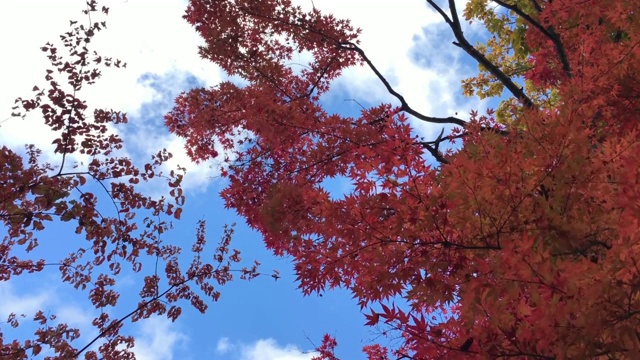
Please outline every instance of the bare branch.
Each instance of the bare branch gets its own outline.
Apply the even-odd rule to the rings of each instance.
[[[430,0],[427,0],[428,3],[444,18],[445,22],[451,26],[452,27],[454,26],[453,22],[445,12],[434,2]]]
[[[340,43],[338,46],[343,49],[355,51],[359,54],[378,78],[384,85],[388,92],[398,99],[401,104],[401,110],[421,120],[432,123],[443,124],[452,124],[464,127],[466,126],[467,122],[461,119],[452,116],[445,118],[430,117],[422,114],[410,107],[402,95],[395,91],[388,81],[373,64],[362,49],[355,44],[349,42],[347,43]]]

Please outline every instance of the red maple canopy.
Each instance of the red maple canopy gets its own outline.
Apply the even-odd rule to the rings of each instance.
[[[226,82],[212,88],[199,88],[180,95],[165,122],[172,132],[187,139],[188,154],[197,162],[221,155],[215,149],[222,145],[228,186],[221,192],[228,207],[236,209],[254,229],[260,230],[269,249],[292,258],[304,294],[339,286],[348,288],[367,311],[367,326],[382,323],[390,330],[397,330],[403,340],[394,350],[371,345],[364,348],[370,359],[402,358],[421,359],[518,358],[563,359],[634,359],[640,357],[640,268],[638,167],[640,151],[638,136],[640,50],[638,0],[604,1],[556,0],[469,1],[464,13],[468,19],[481,19],[495,38],[481,47],[468,42],[454,0],[448,1],[448,9],[427,1],[450,26],[457,46],[478,62],[481,74],[468,83],[467,91],[480,93],[494,83],[512,96],[501,104],[499,122],[491,109],[484,114],[472,110],[470,119],[429,117],[414,110],[376,68],[359,45],[358,32],[350,23],[314,9],[306,12],[284,0],[190,0],[186,18],[207,42],[200,50],[201,55],[248,82],[245,87]],[[367,66],[400,105],[382,104],[364,110],[358,119],[327,113],[318,102],[342,71],[350,66]],[[456,125],[452,132],[427,141],[415,136],[410,121]],[[323,186],[324,179],[346,177],[355,187],[350,193],[336,197]],[[295,73],[287,63],[293,54],[305,50],[314,56],[308,67]],[[333,359],[334,339],[326,337],[320,358]],[[521,66],[519,72],[501,65],[507,62]],[[408,306],[393,306],[393,298],[401,298]],[[458,151],[442,150],[453,141]]]

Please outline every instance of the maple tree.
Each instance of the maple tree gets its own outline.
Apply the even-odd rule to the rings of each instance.
[[[107,26],[103,18],[110,9],[91,0],[86,2],[85,19],[70,22],[71,29],[60,36],[62,47],[50,42],[41,48],[50,61],[50,68],[45,71],[45,88],[34,86],[32,98],[18,98],[12,115],[26,122],[37,121],[27,113],[37,112],[52,133],[53,154],[47,154],[30,144],[22,151],[4,146],[0,148],[0,218],[5,230],[0,247],[0,281],[29,277],[29,273],[59,271],[61,281],[84,293],[88,303],[100,313],[91,323],[99,335],[92,338],[82,337],[79,329],[68,325],[69,319],[58,318],[47,308],[32,314],[11,313],[0,327],[0,359],[46,358],[51,359],[134,359],[134,338],[122,330],[127,320],[138,321],[160,314],[174,321],[181,315],[183,302],[190,303],[197,311],[205,312],[209,302],[218,300],[220,286],[232,280],[236,271],[244,280],[258,276],[257,265],[233,269],[241,261],[239,251],[229,248],[234,228],[226,227],[219,243],[214,249],[208,248],[204,220],[198,223],[196,235],[185,253],[176,240],[185,243],[185,239],[171,239],[172,220],[180,219],[185,198],[181,185],[185,169],[161,171],[172,155],[163,149],[153,156],[150,162],[138,167],[123,153],[124,142],[112,129],[127,125],[127,115],[111,109],[92,109],[80,96],[84,88],[93,84],[101,77],[103,68],[124,68],[127,64],[117,59],[103,56],[91,49],[92,39]],[[138,274],[141,284],[137,306],[129,311],[121,303],[116,284],[124,274]],[[143,191],[142,184],[155,180],[168,186],[168,198],[148,196]],[[44,232],[55,222],[72,225],[60,228],[75,230],[77,238]],[[68,255],[59,260],[37,250],[42,243],[65,250]],[[18,335],[17,328],[34,331],[31,336]]]
[[[479,358],[582,359],[634,359],[640,357],[639,180],[638,111],[640,63],[638,1],[532,0],[470,0],[460,16],[455,0],[426,2],[449,25],[455,45],[479,64],[479,75],[462,81],[465,95],[491,97],[507,93],[497,112],[472,110],[469,119],[432,117],[416,111],[373,64],[358,43],[359,28],[316,9],[304,11],[287,0],[190,0],[185,18],[206,41],[199,54],[247,81],[246,87],[224,82],[212,88],[197,88],[179,96],[165,123],[170,130],[186,139],[189,155],[198,162],[218,156],[215,146],[220,145],[235,157],[225,157],[228,185],[221,193],[227,205],[246,218],[248,224],[262,233],[266,246],[278,255],[291,256],[304,295],[340,286],[348,288],[366,313],[366,326],[383,325],[402,338],[401,344],[390,349],[374,343],[363,349],[370,359],[464,359]],[[359,118],[328,114],[318,102],[343,69],[353,66],[367,66],[400,105],[382,104],[363,110]],[[411,121],[455,126],[432,141],[420,138],[412,130]],[[473,45],[464,35],[464,20],[484,23],[489,40]],[[322,181],[338,177],[348,178],[355,187],[348,194],[331,196]],[[302,71],[293,71],[287,62],[295,52],[308,51],[313,59]],[[336,339],[327,335],[318,350],[322,359],[335,359]]]

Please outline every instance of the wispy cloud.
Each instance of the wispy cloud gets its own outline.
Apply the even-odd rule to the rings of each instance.
[[[127,69],[103,69],[104,76],[95,85],[86,87],[78,94],[90,107],[86,114],[91,114],[94,108],[110,108],[126,112],[135,124],[112,131],[139,141],[125,143],[125,154],[133,156],[136,163],[149,160],[149,155],[165,147],[175,155],[169,166],[181,165],[188,168],[188,174],[183,184],[186,189],[200,189],[209,181],[211,171],[208,165],[195,166],[187,158],[181,141],[168,134],[162,124],[162,115],[171,107],[173,98],[182,90],[188,90],[190,84],[212,85],[220,81],[222,75],[216,66],[198,56],[196,47],[203,42],[193,29],[180,17],[186,7],[185,0],[169,0],[163,1],[138,0],[109,2],[108,30],[97,35],[91,45],[102,55],[119,58],[128,63]],[[51,143],[55,135],[43,122],[36,110],[25,119],[9,118],[14,99],[19,96],[28,97],[34,85],[42,85],[45,70],[51,66],[39,48],[48,41],[56,42],[58,34],[68,31],[68,19],[87,20],[81,12],[85,1],[75,0],[55,4],[42,0],[24,1],[8,0],[0,2],[0,32],[16,36],[2,36],[0,46],[11,51],[12,55],[5,58],[0,69],[0,77],[5,85],[0,98],[0,142],[19,152],[25,144],[33,144],[44,150],[45,160],[57,163]],[[75,156],[71,160],[86,162],[86,158]]]
[[[41,310],[48,316],[55,315],[55,319],[51,319],[50,324],[62,322],[80,330],[82,337],[76,346],[98,335],[96,329],[90,324],[97,313],[91,308],[87,308],[84,303],[77,302],[68,297],[69,293],[59,286],[48,286],[38,287],[36,292],[30,285],[34,283],[47,283],[42,279],[49,276],[37,276],[37,280],[33,277],[30,282],[25,279],[17,279],[10,282],[0,282],[0,321],[5,321],[10,313],[15,313],[21,325],[16,329],[4,328],[6,339],[21,338],[33,338],[33,332],[36,328],[36,324],[31,320],[36,313]],[[53,350],[45,349],[44,354],[53,355]],[[97,345],[90,349],[96,349]]]
[[[279,345],[276,340],[271,338],[265,339],[261,339],[249,344],[238,342],[233,342],[229,339],[224,337],[219,339],[216,348],[217,358],[222,358],[232,360],[308,360],[317,355],[317,353],[310,351],[303,351],[294,345]]]
[[[212,178],[219,174],[212,166],[212,162],[205,162],[201,164],[194,164],[188,157],[184,149],[185,141],[169,133],[164,126],[164,114],[170,110],[174,103],[174,99],[180,92],[204,85],[202,81],[189,72],[177,70],[162,75],[147,73],[141,75],[137,82],[152,90],[153,95],[150,101],[141,105],[136,115],[131,117],[126,132],[122,134],[124,141],[131,156],[139,159],[148,160],[152,154],[163,148],[167,149],[174,157],[165,164],[164,171],[175,170],[178,166],[186,168],[187,173],[182,183],[183,189],[199,192],[203,192],[211,182]]]
[[[6,321],[7,317],[12,313],[19,315],[24,314],[29,318],[37,311],[41,309],[47,304],[51,302],[54,295],[53,290],[49,288],[35,292],[25,293],[21,291],[17,291],[12,282],[8,282],[0,282],[0,321]]]
[[[163,317],[153,317],[139,322],[139,336],[136,337],[136,344],[134,349],[137,360],[162,360],[183,359],[187,358],[191,355],[188,351],[186,345],[188,341],[188,337],[176,329],[175,323]]]
[[[230,341],[228,337],[224,337],[219,339],[216,345],[216,350],[215,348],[216,353],[220,354],[224,354],[228,352],[232,349],[233,346]]]
[[[76,293],[70,293],[62,288],[54,287],[49,287],[37,292],[30,292],[23,282],[17,287],[11,282],[0,282],[0,321],[5,321],[10,313],[16,314],[21,324],[18,329],[3,329],[7,338],[26,336],[35,329],[34,324],[29,321],[37,311],[42,310],[47,314],[56,314],[56,322],[63,322],[80,330],[82,337],[76,342],[74,346],[82,346],[98,335],[96,328],[91,325],[94,318],[98,314],[97,310],[86,306],[86,301],[73,297]],[[176,324],[165,318],[156,316],[133,324],[128,322],[122,330],[124,334],[134,334],[136,339],[134,351],[138,360],[159,360],[186,359],[192,354],[185,346],[189,340],[187,336],[180,331]],[[100,340],[88,350],[96,350],[103,341]],[[45,349],[46,354],[53,354],[50,350]],[[22,313],[27,317],[21,318]]]

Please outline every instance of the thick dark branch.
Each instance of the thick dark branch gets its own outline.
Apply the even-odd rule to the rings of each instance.
[[[432,123],[445,124],[452,124],[464,127],[466,126],[466,121],[455,117],[439,118],[426,116],[416,111],[410,107],[402,95],[395,91],[386,79],[373,64],[362,49],[355,44],[350,42],[341,42],[337,39],[329,36],[311,27],[285,21],[280,19],[269,17],[254,13],[245,8],[240,9],[249,15],[278,22],[310,32],[332,41],[340,48],[358,52],[359,54],[384,85],[390,94],[397,98],[401,103],[401,110],[408,113],[421,120]]]
[[[443,138],[444,131],[444,127],[436,139],[436,140],[424,142],[420,142],[423,148],[427,149],[437,161],[443,164],[447,164],[449,163],[442,155],[439,149],[441,143],[446,140],[452,140],[455,138],[453,135],[449,135]]]
[[[452,44],[461,48],[477,61],[481,65],[485,68],[494,76],[518,99],[523,103],[525,107],[530,109],[535,107],[533,101],[524,93],[523,89],[513,82],[514,81],[468,42],[463,33],[456,10],[455,4],[455,0],[449,0],[449,6],[451,13],[451,18],[432,0],[426,0],[444,19],[451,28],[457,41]]]
[[[430,0],[427,0],[428,3],[442,16],[446,23],[453,27],[454,25],[453,21],[450,19],[448,15],[444,12],[442,8],[441,8],[434,2]]]
[[[452,141],[457,139],[461,139],[469,135],[469,132],[465,131],[456,135],[452,135],[442,136],[444,132],[444,127],[440,134],[435,140],[427,141],[420,141],[416,142],[428,151],[435,157],[438,162],[445,164],[449,163],[441,154],[439,147],[443,142],[448,141]],[[490,127],[482,127],[479,131],[487,131],[494,132],[499,135],[506,136],[510,133],[506,130],[502,130]]]
[[[431,145],[426,142],[423,142],[422,145],[436,160],[437,161],[442,164],[449,164],[449,162],[436,147]]]
[[[402,95],[395,91],[386,78],[380,72],[370,60],[362,49],[355,44],[350,42],[342,42],[319,31],[311,27],[300,24],[288,22],[281,19],[267,17],[253,13],[246,8],[241,8],[245,13],[253,16],[287,24],[318,35],[335,43],[339,48],[357,52],[384,85],[388,92],[399,100],[401,104],[401,110],[421,120],[432,123],[443,124],[450,124],[457,125],[464,128],[468,124],[464,120],[454,117],[440,118],[427,116],[422,114],[411,108]],[[431,153],[438,162],[445,164],[448,162],[437,148],[425,142],[422,146]],[[446,17],[446,14],[442,15]]]
[[[373,64],[362,49],[355,44],[348,42],[350,43],[340,43],[338,47],[357,52],[384,85],[388,92],[398,99],[401,104],[401,110],[421,120],[432,123],[443,124],[453,124],[463,127],[467,126],[467,122],[461,119],[455,117],[439,118],[426,116],[416,111],[410,107],[402,95],[395,91],[388,81]]]
[[[455,28],[459,30],[462,35],[461,26],[459,20],[458,14],[455,3],[455,0],[449,0],[449,7],[451,15],[451,19]]]
[[[515,5],[508,4],[500,0],[493,0],[494,2],[503,7],[512,11],[523,19],[532,26],[537,29],[553,42],[564,72],[567,77],[571,77],[571,68],[563,45],[559,36],[552,27],[546,28]]]
[[[498,245],[493,245],[489,244],[483,245],[467,245],[459,243],[450,242],[445,239],[440,241],[424,241],[390,240],[386,242],[393,243],[403,243],[408,244],[414,246],[441,246],[445,248],[453,248],[461,250],[501,250],[502,248]]]

